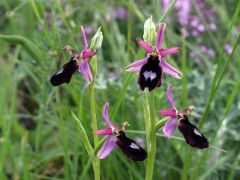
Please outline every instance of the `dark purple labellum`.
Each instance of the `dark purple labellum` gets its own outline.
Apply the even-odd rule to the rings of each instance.
[[[117,139],[116,143],[122,151],[126,156],[134,161],[142,161],[146,159],[147,157],[147,152],[133,140],[125,136],[125,133],[121,132],[117,137]]]
[[[62,66],[62,67],[59,71],[55,73],[51,76],[50,81],[53,86],[57,86],[62,84],[63,83],[69,83],[73,74],[78,68],[79,67],[76,60],[73,60],[73,56],[70,61]]]
[[[183,117],[179,119],[179,123],[178,128],[179,130],[183,135],[186,141],[190,146],[201,149],[206,148],[209,146],[209,142],[206,137],[203,136],[203,135],[195,125],[191,124],[188,120],[187,116],[183,116]]]
[[[148,59],[148,62],[144,65],[142,67],[139,74],[138,83],[142,91],[147,87],[149,91],[151,91],[155,88],[161,86],[162,73],[162,69],[159,64],[160,63],[159,58],[159,56],[150,55]]]

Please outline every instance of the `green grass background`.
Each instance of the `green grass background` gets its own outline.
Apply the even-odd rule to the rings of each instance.
[[[1,0],[0,5],[0,179],[93,179],[93,172],[90,160],[84,147],[78,128],[70,112],[74,112],[82,123],[92,144],[93,138],[89,108],[88,86],[80,73],[74,75],[70,84],[65,84],[60,87],[52,87],[49,82],[50,75],[59,69],[62,64],[68,61],[69,55],[60,49],[68,44],[78,50],[82,48],[80,26],[92,26],[95,32],[101,25],[104,38],[102,47],[98,52],[98,70],[95,91],[97,119],[99,128],[105,128],[102,117],[102,107],[106,101],[110,101],[110,111],[111,121],[117,125],[124,121],[128,121],[130,125],[127,135],[132,138],[145,138],[144,115],[144,94],[138,89],[135,74],[125,72],[125,66],[135,59],[140,59],[146,55],[137,45],[135,40],[142,37],[144,21],[152,15],[154,22],[159,22],[163,14],[159,0],[127,0],[106,0],[84,1],[66,0],[64,6],[57,0]],[[154,92],[156,109],[168,108],[165,92],[167,84],[172,84],[175,103],[178,108],[191,104],[197,108],[197,112],[190,118],[195,124],[199,124],[201,130],[210,141],[211,147],[204,150],[191,149],[183,140],[177,131],[171,139],[164,137],[160,129],[157,135],[157,151],[153,179],[237,179],[240,175],[240,157],[239,153],[240,105],[240,72],[239,34],[240,16],[240,2],[236,0],[223,0],[219,1],[209,0],[208,4],[216,11],[217,32],[207,31],[200,36],[184,39],[179,33],[180,27],[173,19],[167,25],[165,40],[165,47],[177,46],[182,47],[182,52],[167,58],[169,62],[177,67],[185,74],[183,80],[177,80],[169,76],[164,76],[163,85]],[[119,150],[115,150],[109,157],[101,161],[101,179],[144,179],[146,162],[138,163],[128,160]],[[110,15],[107,11],[109,7],[116,7],[122,5],[129,10],[129,18],[125,20],[112,19],[107,21]],[[205,54],[201,53],[197,45],[201,41],[216,52],[215,59],[209,61]],[[33,120],[36,124],[36,128],[30,131],[25,129],[19,122],[24,119]],[[46,11],[53,12],[51,31],[44,16]],[[232,55],[227,55],[224,49],[225,43],[230,43],[234,48]],[[191,51],[197,53],[203,60],[200,64],[188,55]],[[194,9],[198,15],[205,22],[196,4]],[[173,10],[167,17],[175,15]],[[117,77],[112,77],[111,73],[116,73]],[[163,118],[156,115],[157,120]]]

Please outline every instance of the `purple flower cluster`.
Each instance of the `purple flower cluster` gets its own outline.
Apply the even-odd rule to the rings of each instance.
[[[200,44],[201,45],[197,45],[197,47],[202,55],[204,56],[204,60],[199,54],[199,53],[194,52],[190,52],[190,57],[196,61],[198,63],[202,64],[202,62],[204,62],[206,60],[213,60],[215,57],[215,51],[212,49],[204,45]]]
[[[195,37],[206,31],[206,29],[208,29],[214,31],[218,28],[217,27],[215,23],[215,13],[213,9],[209,7],[205,0],[197,0],[194,2],[200,11],[207,22],[207,26],[205,27],[201,20],[195,13],[195,11],[191,0],[178,0],[175,5],[175,6],[177,17],[179,24],[186,28],[186,36],[193,36]],[[171,0],[161,0],[162,8],[163,12],[165,12],[168,8],[171,2]]]

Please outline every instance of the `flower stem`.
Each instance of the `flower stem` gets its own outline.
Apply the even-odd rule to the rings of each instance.
[[[96,110],[95,105],[95,98],[94,91],[95,81],[97,73],[97,56],[94,56],[94,57],[90,59],[90,65],[93,76],[93,80],[91,84],[89,86],[89,91],[90,107],[90,111],[92,122],[93,132],[94,132],[98,129],[97,126]],[[94,173],[94,179],[96,180],[100,180],[100,160],[99,158],[95,156],[94,160],[92,161]],[[94,136],[94,149],[98,146],[98,142],[99,142],[98,136]]]
[[[145,179],[147,180],[151,180],[153,175],[154,164],[156,151],[156,135],[155,120],[154,116],[155,112],[154,107],[155,109],[154,102],[154,94],[152,93],[145,93],[145,95],[147,111],[145,111],[147,119],[146,122],[146,126],[147,142],[148,155],[147,164],[146,175]]]
[[[97,122],[96,115],[94,95],[94,86],[92,83],[89,87],[89,91],[90,105],[90,112],[92,120],[93,131],[94,133],[97,129]],[[98,136],[94,136],[94,145],[98,144]]]
[[[94,132],[98,129],[97,126],[96,112],[95,105],[94,88],[94,80],[90,86],[89,85],[89,90],[90,106],[90,112],[92,121],[93,131]],[[92,163],[93,163],[94,177],[95,180],[100,180],[100,160],[96,157]],[[99,142],[98,136],[94,136],[94,146],[95,148],[98,144],[98,140]]]

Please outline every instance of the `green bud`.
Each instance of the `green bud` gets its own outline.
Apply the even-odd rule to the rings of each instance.
[[[156,32],[155,28],[156,29],[155,25],[152,20],[152,16],[146,20],[144,26],[144,32],[143,37],[144,41],[148,42],[151,45],[153,45],[155,41],[156,37]]]
[[[99,27],[96,33],[93,37],[91,41],[90,48],[91,49],[96,50],[100,48],[101,48],[103,39],[103,33],[102,35],[101,27]]]

